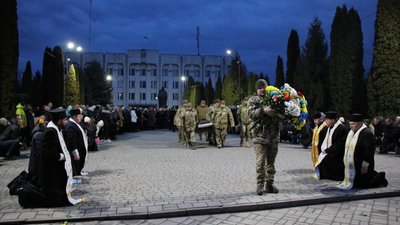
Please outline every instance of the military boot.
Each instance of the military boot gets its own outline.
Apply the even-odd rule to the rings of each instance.
[[[256,194],[261,196],[262,194],[263,196],[264,190],[264,185],[258,185],[256,190]]]
[[[267,184],[266,187],[265,192],[268,193],[273,193],[275,194],[279,192],[279,189],[277,188],[272,184]]]
[[[240,147],[243,147],[243,139],[241,137],[240,142]]]

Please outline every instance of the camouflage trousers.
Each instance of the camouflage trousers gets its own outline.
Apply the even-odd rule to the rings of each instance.
[[[256,156],[256,172],[257,186],[264,185],[264,184],[271,185],[272,185],[274,181],[275,167],[274,165],[275,161],[278,151],[278,143],[261,144],[257,143],[254,148]]]
[[[185,136],[186,143],[191,143],[192,145],[195,141],[195,132],[194,130],[190,131],[185,130],[184,132]]]
[[[240,134],[240,138],[241,140],[246,139],[244,140],[248,141],[250,137],[249,127],[249,124],[243,124],[242,122],[241,127]]]
[[[215,135],[216,135],[215,137],[217,146],[221,146],[222,147],[224,146],[224,142],[226,138],[227,134],[227,127],[222,127],[224,128],[215,128]]]
[[[178,138],[179,142],[181,142],[183,144],[187,143],[186,142],[185,134],[184,131],[183,126],[177,126],[178,134]]]

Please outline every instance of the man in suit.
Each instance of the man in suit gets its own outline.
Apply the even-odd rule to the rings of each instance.
[[[326,126],[321,132],[321,134],[324,134],[320,148],[321,152],[318,158],[318,161],[315,166],[314,169],[315,174],[318,179],[326,179],[339,181],[343,180],[344,174],[344,167],[343,160],[345,143],[348,131],[348,129],[337,119],[338,114],[334,111],[330,111],[326,113],[326,121],[325,119]]]

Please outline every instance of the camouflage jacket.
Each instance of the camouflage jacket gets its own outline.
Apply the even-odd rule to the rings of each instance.
[[[251,121],[249,116],[248,113],[248,109],[247,105],[242,104],[242,106],[241,104],[238,110],[238,113],[240,120],[241,123],[246,124],[248,125]]]
[[[197,123],[197,113],[195,109],[190,110],[184,109],[183,108],[182,114],[182,118],[183,126],[185,131],[195,131]]]
[[[221,107],[216,108],[214,114],[214,120],[213,118],[214,123],[214,127],[218,128],[219,129],[224,129],[228,127],[228,123],[230,123],[230,126],[233,127],[235,126],[233,115],[231,109],[225,106],[226,107],[221,108]]]
[[[182,119],[182,112],[184,109],[184,107],[183,106],[179,106],[179,107],[175,115],[174,120],[174,125],[178,127],[182,127],[183,126]]]
[[[273,143],[279,143],[280,135],[280,121],[279,117],[271,117],[265,114],[262,105],[261,107],[262,97],[256,95],[251,97],[248,102],[248,114],[251,120],[250,129],[253,133],[254,137],[254,143],[264,144]]]

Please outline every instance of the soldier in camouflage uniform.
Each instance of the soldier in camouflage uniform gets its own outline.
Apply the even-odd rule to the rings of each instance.
[[[242,104],[240,106],[238,110],[238,112],[240,123],[240,144],[241,148],[243,145],[243,141],[244,137],[246,141],[246,147],[248,148],[250,147],[249,136],[250,138],[249,129],[250,121],[251,121],[248,114],[248,109],[247,105],[248,101],[248,98],[246,98],[242,100]]]
[[[280,135],[279,129],[281,120],[285,117],[268,106],[263,107],[261,104],[262,99],[265,95],[265,87],[269,84],[264,80],[259,78],[256,82],[257,95],[250,97],[248,104],[248,113],[251,120],[250,127],[253,131],[256,157],[256,163],[257,185],[256,193],[261,196],[263,192],[272,193],[278,193],[279,191],[273,184],[274,180],[275,168],[274,163],[278,150],[278,146]],[[266,121],[266,125],[262,125],[261,120]]]
[[[208,107],[205,100],[201,100],[200,106],[199,104],[196,109],[197,113],[197,118],[199,122],[206,120],[207,120]],[[208,138],[208,132],[206,131],[200,132],[199,130],[199,140],[202,141],[202,134],[205,133],[205,136],[207,140]]]
[[[184,109],[185,104],[187,104],[187,100],[183,100],[182,103],[181,107],[180,105],[175,115],[174,120],[174,124],[177,128],[178,132],[178,141],[182,143],[184,145],[186,145],[186,142],[183,129],[182,114],[182,112]]]
[[[216,145],[216,136],[214,126],[215,128],[214,116],[215,118],[215,111],[216,109],[219,105],[220,101],[219,99],[215,99],[212,104],[208,107],[207,120],[214,124],[213,125],[212,129],[209,131],[208,135],[209,145]]]
[[[228,125],[233,128],[235,125],[233,115],[230,108],[225,105],[225,101],[221,100],[219,105],[220,106],[215,109],[214,118],[214,128],[216,136],[217,148],[219,149],[223,147],[224,146],[224,142],[226,138],[227,133]]]
[[[195,131],[197,123],[197,113],[196,111],[192,106],[190,102],[186,104],[185,103],[185,108],[182,112],[183,130],[184,130],[185,138],[188,147],[194,150],[195,150],[195,145],[194,147],[195,139]]]

